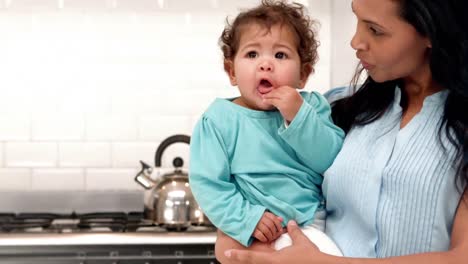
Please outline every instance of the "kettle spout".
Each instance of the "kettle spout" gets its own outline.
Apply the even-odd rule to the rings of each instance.
[[[142,168],[140,171],[135,177],[135,181],[145,188],[145,189],[149,189],[153,188],[156,184],[156,182],[151,179],[152,169],[151,167],[142,161],[140,160],[141,166],[142,164]]]

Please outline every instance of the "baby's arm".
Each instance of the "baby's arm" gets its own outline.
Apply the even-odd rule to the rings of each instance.
[[[189,176],[191,189],[202,210],[215,226],[231,237],[235,239],[245,246],[249,245],[253,240],[252,236],[257,224],[265,211],[265,207],[258,205],[254,205],[247,201],[238,190],[236,185],[231,176],[229,156],[221,132],[210,119],[203,117],[196,126],[192,135],[190,147],[190,169]]]
[[[281,136],[296,152],[299,159],[306,165],[316,172],[322,174],[332,163],[341,148],[345,135],[343,131],[332,122],[331,115],[331,109],[329,104],[323,96],[317,93],[302,93],[304,101],[295,117],[287,128],[282,127],[279,131]]]

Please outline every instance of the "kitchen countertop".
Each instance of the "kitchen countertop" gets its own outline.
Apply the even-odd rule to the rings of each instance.
[[[150,245],[171,244],[214,244],[216,240],[216,232],[174,232],[160,233],[148,232],[102,233],[30,233],[0,234],[0,246],[48,246],[52,245],[57,246],[80,245],[125,245],[146,244]]]

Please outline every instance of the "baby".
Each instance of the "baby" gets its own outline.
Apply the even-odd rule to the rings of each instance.
[[[241,96],[236,98],[215,100],[204,113],[194,129],[191,140],[190,186],[196,199],[203,211],[219,230],[216,251],[234,248],[242,248],[260,243],[259,250],[277,249],[288,245],[288,237],[283,228],[289,220],[295,220],[311,238],[316,235],[327,238],[323,232],[325,218],[324,201],[321,189],[323,178],[322,174],[333,162],[342,145],[344,132],[332,123],[330,107],[326,99],[316,92],[297,92],[304,87],[317,59],[317,42],[312,28],[313,23],[305,13],[304,7],[298,3],[290,4],[278,1],[264,1],[257,7],[240,13],[231,24],[227,24],[220,38],[220,45],[224,55],[224,68],[232,85],[238,87]],[[330,239],[327,243],[339,254],[338,250]],[[320,249],[320,241],[315,241]]]

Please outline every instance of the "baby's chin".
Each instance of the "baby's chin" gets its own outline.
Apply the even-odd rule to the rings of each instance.
[[[276,107],[270,104],[262,103],[256,105],[257,109],[257,110],[262,111],[271,111],[276,110]]]

